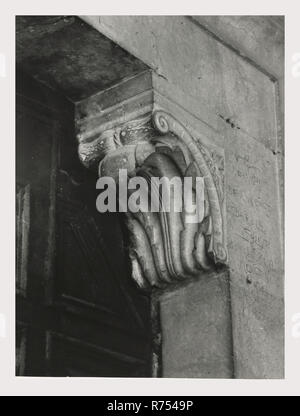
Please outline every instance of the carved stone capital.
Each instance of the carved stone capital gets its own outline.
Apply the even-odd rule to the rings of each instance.
[[[194,276],[219,264],[226,263],[227,257],[224,240],[223,197],[222,181],[218,167],[209,151],[199,140],[195,139],[183,125],[169,114],[162,111],[154,111],[104,131],[92,140],[79,142],[79,156],[85,166],[99,165],[99,175],[118,178],[119,169],[127,169],[129,177],[140,176],[150,182],[152,176],[172,178],[176,176],[181,178],[190,177],[194,180],[198,177],[203,177],[204,187],[199,209],[201,217],[197,223],[189,223],[185,220],[186,212],[166,212],[162,209],[157,212],[127,212],[126,217],[127,226],[130,233],[130,256],[132,263],[133,278],[141,288],[159,287]],[[160,191],[149,187],[149,192]]]

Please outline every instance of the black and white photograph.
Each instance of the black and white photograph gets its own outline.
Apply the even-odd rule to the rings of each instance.
[[[283,179],[283,126],[284,16],[21,16],[16,17],[16,374],[21,376],[140,377],[279,379],[284,377]]]
[[[202,413],[204,398],[220,399],[224,396],[300,396],[300,288],[298,255],[300,222],[299,174],[300,10],[296,3],[276,1],[241,3],[236,0],[176,3],[162,2],[113,1],[109,4],[88,0],[83,4],[65,0],[39,3],[33,0],[21,4],[14,1],[0,8],[0,107],[3,154],[0,179],[1,261],[0,298],[0,396],[97,396],[99,414],[146,414],[172,412]],[[225,401],[219,400],[221,409],[225,411]]]

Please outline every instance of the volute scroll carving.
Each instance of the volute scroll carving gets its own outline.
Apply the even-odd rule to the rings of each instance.
[[[155,111],[150,114],[101,133],[99,137],[79,144],[79,154],[85,166],[90,166],[93,161],[99,163],[99,176],[113,176],[117,181],[119,169],[127,169],[129,176],[141,176],[149,182],[149,192],[160,193],[160,189],[150,186],[152,176],[160,178],[166,177],[170,180],[175,177],[183,179],[189,177],[194,181],[198,176],[203,178],[203,194],[199,202],[199,222],[186,222],[187,212],[165,211],[160,204],[159,212],[126,212],[126,221],[130,236],[130,257],[132,265],[132,276],[141,288],[162,287],[168,284],[196,276],[218,264],[224,264],[227,260],[224,238],[223,199],[222,181],[218,167],[207,148],[192,136],[182,124],[168,113],[163,111]],[[174,197],[174,188],[169,189],[171,202]],[[192,198],[195,202],[194,188]]]

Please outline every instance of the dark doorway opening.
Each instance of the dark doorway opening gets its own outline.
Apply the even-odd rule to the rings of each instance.
[[[145,65],[75,17],[55,16],[18,16],[17,21],[16,174],[16,259],[17,265],[16,288],[16,374],[28,376],[80,376],[151,377],[151,326],[149,297],[138,290],[130,277],[131,272],[127,254],[126,235],[120,214],[100,214],[95,207],[97,174],[89,171],[79,163],[74,128],[74,102],[109,86],[118,79],[145,70]]]

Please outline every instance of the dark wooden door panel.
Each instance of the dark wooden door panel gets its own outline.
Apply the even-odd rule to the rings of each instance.
[[[122,353],[117,353],[94,344],[90,344],[76,338],[67,337],[59,334],[48,333],[47,337],[48,359],[49,376],[68,376],[91,377],[100,375],[104,377],[144,377],[147,373],[147,367],[148,363],[144,360]]]
[[[57,234],[58,238],[57,267],[57,273],[58,277],[57,281],[59,294],[76,298],[94,305],[101,305],[107,308],[115,307],[119,309],[121,308],[119,291],[114,278],[113,272],[103,254],[99,240],[97,237],[97,225],[89,215],[84,206],[72,204],[71,201],[58,201],[58,227]]]
[[[22,88],[22,83],[18,82],[17,117],[17,226],[17,288],[16,375],[85,376],[119,376],[130,377],[150,375],[151,338],[150,323],[150,303],[148,297],[140,293],[131,280],[126,249],[126,236],[123,232],[120,215],[100,214],[96,211],[96,176],[84,169],[79,163],[73,124],[74,117],[69,102],[65,104],[60,97],[51,98],[53,94],[37,83],[30,81],[30,89]]]

